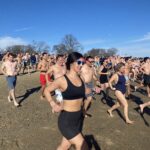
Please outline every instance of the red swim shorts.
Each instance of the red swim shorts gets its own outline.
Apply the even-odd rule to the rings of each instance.
[[[46,74],[41,73],[40,76],[40,84],[42,85],[46,85]],[[51,81],[49,74],[48,76],[48,81]]]

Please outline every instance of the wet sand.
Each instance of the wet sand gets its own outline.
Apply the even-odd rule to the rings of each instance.
[[[12,104],[14,103],[9,103],[7,99],[7,87],[4,75],[0,75],[0,150],[56,150],[57,145],[61,142],[61,135],[59,131],[57,126],[57,122],[58,114],[52,114],[50,106],[46,100],[41,101],[39,97],[40,93],[39,72],[28,75],[18,76],[16,91],[17,101],[21,101],[21,107],[17,108]],[[139,91],[141,92],[133,92],[130,100],[128,100],[129,104],[129,117],[136,122],[134,125],[127,125],[124,121],[121,116],[123,112],[121,107],[118,111],[114,111],[114,117],[112,118],[108,116],[107,109],[115,102],[115,98],[113,92],[109,95],[113,98],[106,103],[108,104],[103,104],[100,100],[102,96],[98,95],[95,96],[96,100],[93,100],[89,113],[93,116],[84,119],[83,132],[91,150],[146,150],[150,149],[150,108],[147,108],[143,111],[145,112],[143,116],[139,113],[137,108],[139,104],[148,101],[148,99],[144,90]]]

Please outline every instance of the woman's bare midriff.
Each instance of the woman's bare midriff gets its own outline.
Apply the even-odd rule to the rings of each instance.
[[[77,99],[75,100],[63,100],[63,110],[71,112],[77,111],[81,110],[81,107],[83,103],[83,99]]]

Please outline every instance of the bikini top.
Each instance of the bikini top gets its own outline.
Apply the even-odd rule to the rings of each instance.
[[[66,90],[63,92],[62,93],[63,99],[67,100],[71,100],[83,98],[85,97],[85,86],[82,80],[81,81],[82,83],[80,87],[79,85],[79,87],[74,85],[65,74],[64,76],[67,82],[67,86],[68,85]]]

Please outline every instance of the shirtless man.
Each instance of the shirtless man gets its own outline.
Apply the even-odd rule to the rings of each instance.
[[[30,56],[28,52],[22,57],[23,61],[23,75],[26,68],[28,69],[28,73],[30,76]]]
[[[94,60],[91,56],[87,56],[89,57],[86,57],[86,63],[82,66],[80,75],[83,80],[85,83],[85,88],[86,100],[84,101],[84,105],[85,115],[86,117],[86,112],[90,103],[91,103],[93,94],[94,87],[93,83],[93,79],[97,81],[98,81],[97,76],[96,78],[96,73],[93,67]]]
[[[17,78],[18,71],[17,70],[17,62],[14,61],[14,57],[12,53],[9,53],[8,56],[7,60],[4,61],[6,62],[3,62],[1,69],[2,73],[6,76],[6,78],[9,90],[8,97],[8,101],[11,102],[11,98],[12,98],[15,106],[18,107],[19,105],[16,100],[15,95],[15,90]]]
[[[46,87],[46,85],[49,81],[50,83],[50,77],[48,74],[48,80],[46,80],[46,72],[48,71],[49,67],[49,62],[47,61],[48,55],[47,53],[43,53],[42,55],[42,59],[39,63],[38,65],[38,69],[40,72],[40,77],[41,91],[41,96],[40,97],[42,101],[44,98],[44,90]]]
[[[3,62],[5,62],[8,58],[8,56],[9,52],[8,52],[3,56],[2,61]]]
[[[141,66],[140,70],[143,72],[144,86],[148,87],[147,88],[148,97],[150,97],[150,59],[149,58],[145,58],[144,61],[145,63]]]
[[[52,65],[49,69],[46,74],[47,74],[46,78],[48,82],[48,74],[55,76],[54,77],[54,79],[56,79],[62,76],[66,73],[66,66],[64,62],[64,56],[59,54],[58,56],[57,54],[56,60],[56,64]],[[61,103],[63,99],[61,93],[59,89],[57,89],[56,91],[55,89],[56,100],[60,103]]]
[[[17,56],[17,58],[16,58],[18,66],[17,65],[18,69],[18,73],[20,73],[22,66],[22,54],[20,52]]]

